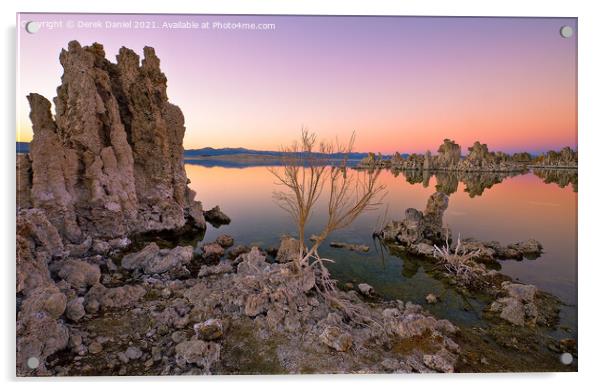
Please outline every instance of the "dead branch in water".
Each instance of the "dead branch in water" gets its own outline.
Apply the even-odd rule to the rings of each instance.
[[[483,271],[483,266],[475,262],[474,259],[479,257],[481,250],[467,251],[462,245],[460,235],[458,235],[458,239],[454,248],[450,248],[449,233],[446,229],[446,236],[445,245],[440,248],[436,244],[434,254],[448,273],[454,275],[462,284],[476,286],[483,284],[482,275]]]

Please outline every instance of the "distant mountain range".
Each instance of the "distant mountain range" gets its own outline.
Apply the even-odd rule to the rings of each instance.
[[[232,159],[243,160],[274,160],[280,158],[287,153],[276,151],[264,151],[241,148],[218,148],[206,147],[208,148],[184,150],[184,159],[189,160],[228,160]],[[339,153],[329,154],[317,153],[313,153],[314,157],[337,160],[343,158],[345,154]],[[16,153],[29,153],[29,142],[16,142]],[[360,160],[368,155],[368,153],[352,153],[347,156],[350,160]]]
[[[243,148],[218,148],[206,147],[208,148],[185,150],[184,153],[184,159],[198,159],[222,157],[235,156],[252,156],[274,158],[280,158],[288,153],[277,151],[261,151]],[[323,153],[313,153],[314,157],[334,159],[340,159],[346,156],[342,153],[325,154]],[[368,155],[368,153],[350,153],[347,157],[352,160],[360,160]]]

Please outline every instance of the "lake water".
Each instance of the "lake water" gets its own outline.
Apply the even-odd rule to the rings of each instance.
[[[481,240],[496,240],[504,244],[535,238],[543,244],[544,254],[536,260],[502,261],[502,272],[522,282],[536,285],[540,289],[555,295],[568,305],[561,310],[561,324],[576,329],[577,294],[577,193],[570,185],[563,188],[553,183],[548,183],[531,173],[508,178],[477,195],[465,191],[463,182],[459,184],[457,191],[450,194],[449,206],[443,221],[452,229],[454,236],[471,237]],[[424,261],[382,252],[372,238],[372,233],[387,209],[388,219],[402,219],[407,208],[424,209],[429,196],[436,191],[436,185],[450,178],[443,175],[425,182],[412,183],[417,181],[389,171],[383,171],[379,179],[387,188],[382,209],[364,213],[349,227],[332,235],[319,251],[322,256],[336,261],[329,266],[334,277],[342,282],[369,283],[380,295],[390,299],[399,299],[424,304],[426,294],[433,292],[441,298],[441,302],[427,307],[434,314],[467,325],[478,322],[482,303],[464,298],[427,273],[429,266]],[[217,205],[232,219],[232,224],[215,229],[209,225],[204,241],[210,242],[223,233],[232,235],[238,244],[256,244],[264,247],[277,247],[282,234],[297,235],[289,215],[276,205],[271,194],[276,190],[282,190],[266,167],[251,167],[237,168],[199,165],[187,163],[186,169],[191,185],[206,210]],[[369,253],[358,253],[328,247],[328,241],[341,241],[371,245]],[[307,235],[319,232],[324,221],[323,204],[319,204],[308,226]]]

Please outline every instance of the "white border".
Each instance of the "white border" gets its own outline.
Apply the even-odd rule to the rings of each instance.
[[[2,64],[3,89],[1,118],[4,122],[2,133],[2,177],[5,181],[1,202],[2,220],[0,238],[4,255],[2,259],[4,282],[2,286],[4,317],[0,324],[2,328],[2,351],[0,355],[2,378],[8,386],[23,389],[46,387],[75,388],[102,388],[123,382],[136,382],[136,378],[14,380],[14,278],[15,130],[15,15],[16,11],[43,12],[222,13],[314,14],[440,15],[449,16],[548,16],[579,17],[579,150],[580,158],[579,217],[579,374],[506,374],[403,376],[310,376],[264,377],[175,378],[138,378],[142,386],[153,389],[168,386],[166,382],[177,381],[176,386],[234,388],[305,388],[323,385],[346,388],[429,386],[473,388],[504,389],[518,385],[550,389],[567,389],[594,383],[600,370],[600,293],[601,261],[596,245],[600,232],[600,197],[598,192],[600,176],[600,139],[602,102],[600,98],[602,60],[601,56],[602,20],[596,1],[555,0],[541,1],[512,0],[496,1],[462,0],[397,1],[363,0],[311,0],[297,1],[275,0],[167,1],[154,3],[117,0],[87,2],[80,0],[60,0],[41,2],[30,0],[9,2],[3,0],[0,14],[4,34]]]

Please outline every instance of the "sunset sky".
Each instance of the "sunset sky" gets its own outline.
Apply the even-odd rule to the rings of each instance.
[[[274,150],[295,138],[303,125],[327,139],[347,138],[354,129],[357,134],[356,150],[387,153],[435,151],[444,138],[452,138],[465,149],[476,140],[487,143],[491,150],[539,152],[577,144],[576,68],[577,36],[577,19],[542,18],[312,17],[290,16],[134,15],[20,14],[18,20],[17,141],[29,141],[32,136],[26,94],[37,91],[52,100],[63,72],[57,57],[73,38],[86,45],[96,42],[103,43],[108,58],[113,62],[120,47],[126,46],[141,54],[144,46],[154,46],[168,80],[168,94],[171,102],[179,106],[185,115],[187,131],[184,142],[187,149],[207,147],[245,147],[253,149]],[[211,28],[214,22],[273,23],[273,30],[231,30]],[[154,21],[153,29],[106,28],[105,21]],[[210,29],[187,29],[162,28],[164,22],[209,22]],[[24,31],[24,24],[29,21],[50,22],[33,35]],[[573,27],[575,34],[572,38],[561,38],[559,31],[564,24]],[[102,27],[77,27],[82,21],[99,21]]]

